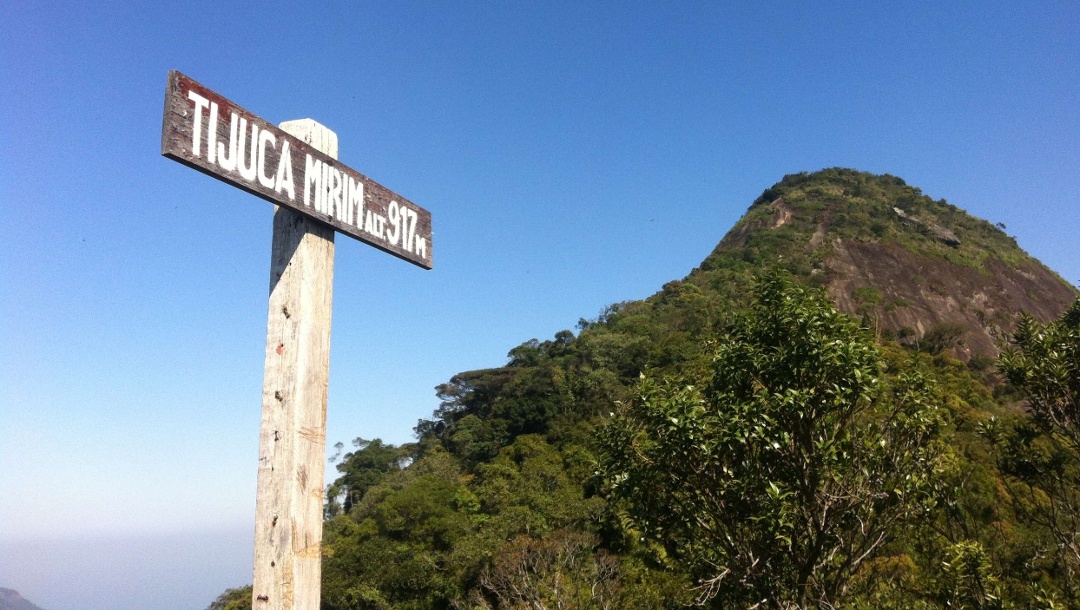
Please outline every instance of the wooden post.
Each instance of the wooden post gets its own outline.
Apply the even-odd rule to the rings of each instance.
[[[337,134],[309,119],[286,122],[277,127],[175,70],[169,72],[162,126],[162,155],[281,206],[275,209],[257,486],[253,610],[319,610],[320,603],[324,467],[335,230],[426,269],[432,269],[432,214],[338,161]]]
[[[326,409],[328,388],[334,248],[334,228],[284,207],[277,207],[274,214],[269,306],[257,486],[253,593],[252,610],[319,610],[320,603]],[[337,135],[311,119],[283,122],[280,128],[336,160],[338,156]]]
[[[275,209],[257,486],[253,610],[319,610],[320,602],[324,467],[335,230],[421,267],[432,269],[431,213],[337,161],[337,135],[310,119],[286,122],[276,127],[175,70],[169,72],[162,126],[162,155],[281,206]]]

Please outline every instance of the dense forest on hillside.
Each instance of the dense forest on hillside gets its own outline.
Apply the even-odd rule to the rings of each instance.
[[[440,407],[415,427],[417,441],[401,447],[358,437],[335,464],[341,476],[327,491],[322,604],[325,609],[657,609],[686,607],[787,609],[1080,608],[1080,310],[1076,290],[1024,253],[1004,231],[891,176],[834,169],[789,176],[764,192],[698,268],[644,301],[616,304],[547,340],[529,340],[510,350],[503,366],[459,373],[436,389]],[[225,593],[211,608],[250,608],[250,588]]]

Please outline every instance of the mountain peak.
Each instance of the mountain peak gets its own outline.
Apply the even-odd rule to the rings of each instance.
[[[1077,298],[1077,290],[1021,249],[1003,227],[973,216],[943,199],[934,200],[896,176],[871,174],[844,168],[831,168],[816,172],[790,175],[764,191],[692,276],[713,284],[740,266],[778,263],[811,284],[821,286],[842,311],[867,318],[879,333],[898,340],[935,351],[949,350],[962,359],[996,356],[1001,331],[1011,328],[1015,315],[1022,310],[1045,322],[1054,318]]]
[[[42,609],[24,598],[16,590],[5,588],[0,588],[0,610],[42,610]]]

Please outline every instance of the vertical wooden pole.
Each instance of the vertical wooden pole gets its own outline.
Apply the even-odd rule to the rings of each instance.
[[[334,246],[334,229],[283,207],[274,214],[269,306],[257,488],[253,595],[252,610],[319,610],[320,602],[326,405],[328,388]],[[330,156],[337,159],[337,135],[311,119],[284,122],[279,127]]]

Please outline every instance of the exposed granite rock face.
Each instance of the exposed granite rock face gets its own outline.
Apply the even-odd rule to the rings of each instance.
[[[928,226],[929,231],[938,239],[947,245],[954,247],[959,246],[961,243],[958,237],[951,231],[936,224],[932,224]]]
[[[747,222],[739,223],[730,231],[726,234],[721,243],[722,246],[738,247],[744,244],[748,236],[763,229],[778,229],[788,223],[793,217],[793,211],[784,202],[782,198],[778,198],[766,207],[772,214],[766,218]]]
[[[961,245],[960,239],[950,230],[937,224],[925,222],[909,215],[899,208],[893,206],[893,211],[903,220],[912,225],[926,230],[937,239],[947,245],[954,247]]]
[[[836,239],[832,255],[827,261],[830,280],[826,286],[826,292],[842,311],[857,315],[869,312],[887,330],[898,336],[908,335],[914,343],[935,329],[958,324],[964,329],[953,349],[955,355],[966,361],[976,355],[991,357],[999,352],[998,340],[1004,332],[1012,329],[1016,314],[1022,310],[1042,321],[1049,321],[1060,315],[1078,296],[1045,266],[1034,264],[1027,268],[1011,268],[996,259],[987,259],[987,270],[979,271],[944,260],[915,254],[895,244],[862,242]],[[875,304],[860,302],[854,297],[864,288],[873,288],[881,292],[880,302]]]

